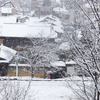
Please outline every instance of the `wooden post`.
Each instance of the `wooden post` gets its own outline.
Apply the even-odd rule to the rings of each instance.
[[[34,69],[32,66],[31,73],[32,79],[34,76],[34,71],[33,73]]]
[[[18,78],[18,54],[16,57],[16,75]]]
[[[18,60],[16,63],[16,75],[18,78]]]
[[[3,44],[3,39],[0,39],[0,45]]]

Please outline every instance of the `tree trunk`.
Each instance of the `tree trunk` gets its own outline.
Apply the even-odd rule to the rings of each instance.
[[[34,68],[32,66],[31,75],[32,79],[34,76],[34,72],[33,74]]]
[[[100,35],[100,20],[98,23],[99,33]]]
[[[98,90],[97,96],[97,100],[99,100],[99,98],[100,92]]]

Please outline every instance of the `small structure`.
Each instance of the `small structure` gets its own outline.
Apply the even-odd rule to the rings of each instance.
[[[17,10],[14,8],[2,7],[1,8],[1,15],[4,16],[14,15],[17,14]]]
[[[62,61],[54,61],[56,62],[51,62],[51,72],[52,72],[51,74],[49,70],[50,75],[49,73],[51,79],[56,78],[61,78],[66,76],[66,66],[64,62]]]
[[[56,68],[56,71],[63,71],[67,72],[67,70],[65,62],[61,61],[54,61],[56,62],[51,62],[51,68],[54,68],[54,71]]]
[[[77,63],[76,62],[71,60],[72,61],[67,61],[65,62],[67,70],[67,75],[70,76],[75,75],[76,69],[75,71]]]
[[[62,74],[62,71],[65,71],[66,75],[71,76],[76,74],[77,73],[76,69],[77,70],[76,66],[77,68],[77,63],[76,62],[71,60],[72,61],[65,61],[67,62],[59,61],[51,62],[51,67],[56,68],[54,69],[59,69],[61,72]]]
[[[0,10],[2,11],[0,11],[2,16],[6,16],[13,15],[17,14],[17,9],[16,11],[14,4],[10,1],[5,2],[4,4],[0,5]]]
[[[24,16],[19,16],[18,18],[18,22],[24,23],[25,22],[30,19],[28,18],[30,17]]]
[[[2,44],[0,47],[0,75],[3,76],[7,75],[7,71],[9,63],[12,59],[16,53],[16,51],[10,48],[5,46]]]

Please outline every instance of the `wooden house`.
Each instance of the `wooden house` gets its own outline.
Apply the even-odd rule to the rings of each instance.
[[[31,69],[32,71],[32,66],[29,64],[24,64],[26,63],[23,64],[22,62],[22,64],[18,62],[17,61],[17,60],[14,61],[16,62],[12,63],[11,62],[12,58],[15,56],[17,51],[14,50],[10,48],[5,46],[2,44],[1,43],[0,50],[0,75],[3,76],[7,75],[8,76],[32,76]],[[39,66],[36,68],[34,68],[34,74],[35,72],[34,77],[39,77],[43,78],[44,76],[44,68],[46,72],[47,71],[51,69],[50,68],[46,66]],[[14,58],[16,59],[16,57]]]
[[[33,44],[32,43],[30,39],[40,40],[38,39],[43,38],[48,38],[48,41],[54,43],[55,41],[55,39],[60,38],[61,38],[61,34],[63,33],[63,30],[59,19],[55,17],[50,15],[51,16],[47,16],[41,19],[37,19],[39,18],[35,19],[39,21],[37,22],[31,22],[31,18],[29,22],[29,23],[33,23],[31,24],[25,23],[27,24],[21,23],[16,23],[16,18],[18,17],[9,17],[9,22],[8,21],[4,23],[3,24],[1,31],[0,38],[4,45],[14,49],[17,49],[18,47],[18,50],[21,49],[26,46],[29,45],[29,46]],[[14,19],[14,22],[10,21],[12,19]],[[61,25],[58,25],[58,21],[59,23]],[[34,21],[34,18],[33,19]]]
[[[31,18],[29,23],[8,23],[4,23],[2,27],[2,31],[0,35],[0,39],[1,43],[8,47],[16,50],[20,52],[24,52],[23,51],[28,49],[26,48],[33,45],[31,39],[34,39],[36,41],[41,39],[42,38],[48,38],[48,43],[56,44],[55,39],[59,38],[58,37],[58,33],[56,31],[62,32],[63,34],[62,28],[56,25],[59,23],[55,21],[58,21],[58,19],[54,17],[52,19],[51,16],[45,18],[46,22],[44,22],[44,19],[38,19],[38,22],[33,22],[31,20]],[[30,76],[31,74],[24,71],[27,69],[30,71],[32,69],[28,66],[25,65],[28,65],[24,63],[20,63],[19,65],[18,63],[18,73],[19,71],[18,75],[21,76],[28,76],[26,75]],[[11,63],[8,68],[9,68],[8,71],[8,75],[11,76],[15,76],[16,74],[15,69],[16,71],[16,67],[15,63]],[[44,75],[43,67],[40,66],[38,70],[36,70],[37,73],[33,76],[38,77],[43,77]],[[54,25],[53,29],[51,29],[51,23],[49,22],[54,22],[53,26]],[[45,69],[49,70],[48,66],[47,68],[46,66]],[[57,26],[58,27],[60,28],[58,30]],[[31,21],[32,23],[33,24],[30,24]]]
[[[16,51],[10,48],[5,46],[2,44],[0,47],[0,75],[3,76],[7,75],[8,71],[7,73],[8,70],[8,67],[10,62],[15,55],[16,53]]]

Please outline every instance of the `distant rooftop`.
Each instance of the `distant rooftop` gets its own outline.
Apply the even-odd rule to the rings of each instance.
[[[8,13],[9,14],[10,13],[11,14],[12,12],[12,8],[2,7],[1,8],[1,13]]]
[[[56,67],[65,67],[66,66],[64,62],[62,61],[54,61],[56,62],[51,62],[51,66]]]
[[[2,34],[1,32],[0,36],[6,37],[4,36],[11,37],[42,37],[40,38],[45,37],[49,37],[53,38],[57,37],[57,33],[53,31],[52,33],[50,30],[50,26],[49,25],[45,25],[41,26],[43,25],[38,25],[28,26],[24,24],[4,24],[3,27]]]
[[[39,19],[38,17],[29,17],[29,21],[28,19],[25,23],[17,22],[16,23],[17,17],[17,16],[1,17],[0,18],[1,23],[0,25],[2,29],[1,30],[0,36],[3,37],[44,37],[53,38],[57,38],[57,34],[59,33],[63,33],[62,24],[61,26],[61,21],[56,17],[49,15],[50,16],[43,17]],[[22,18],[24,17],[19,17]]]

